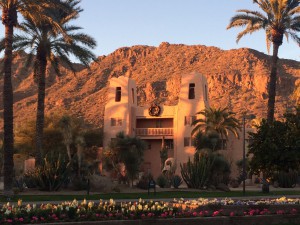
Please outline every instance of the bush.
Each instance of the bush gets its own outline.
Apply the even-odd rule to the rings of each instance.
[[[230,175],[231,171],[229,162],[226,159],[223,155],[219,154],[212,154],[215,156],[211,156],[209,157],[214,157],[213,164],[211,170],[210,176],[209,183],[215,186],[219,186],[217,185],[221,183],[227,185],[228,185],[230,180]]]
[[[143,175],[139,181],[138,182],[136,186],[141,189],[147,190],[149,185],[149,181],[152,180],[153,180],[153,176],[150,174],[146,175]]]
[[[287,172],[283,171],[280,171],[274,176],[274,180],[277,180],[278,182],[279,187],[284,188],[291,188],[295,187],[297,183],[298,173],[295,171],[291,171]]]
[[[183,182],[182,178],[178,175],[174,175],[176,176],[173,176],[172,181],[171,179],[172,185],[173,187],[177,189],[182,183]]]
[[[167,178],[163,175],[161,175],[157,178],[156,182],[159,187],[164,188],[168,186],[168,182]]]

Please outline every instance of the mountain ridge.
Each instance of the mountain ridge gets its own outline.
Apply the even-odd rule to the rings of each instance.
[[[78,71],[75,76],[68,68],[62,66],[62,76],[57,78],[53,70],[49,69],[47,75],[47,83],[45,109],[46,114],[61,111],[67,111],[76,116],[81,118],[92,127],[101,127],[103,123],[104,108],[106,101],[106,94],[108,82],[111,77],[126,76],[136,80],[138,93],[138,105],[148,105],[156,99],[158,104],[173,105],[177,104],[181,76],[196,71],[206,76],[208,81],[210,102],[213,107],[227,106],[240,116],[242,112],[253,113],[259,118],[265,117],[267,104],[267,86],[271,57],[253,49],[244,48],[229,50],[223,50],[219,48],[200,45],[171,44],[164,42],[157,47],[142,45],[137,45],[130,47],[123,47],[118,49],[106,56],[98,56],[98,62],[92,62],[89,69],[85,69],[80,65],[76,65]],[[36,97],[37,89],[33,79],[33,72],[30,68],[25,71],[21,68],[25,61],[26,53],[18,52],[15,57],[12,70],[13,76],[15,123],[19,124],[29,119],[34,119],[36,110]],[[276,99],[276,117],[280,118],[284,112],[287,106],[291,105],[290,96],[300,77],[300,63],[294,60],[280,59],[278,65],[278,93]],[[0,91],[0,114],[3,118],[2,91]],[[0,89],[4,86],[1,78]],[[0,123],[2,128],[3,119]]]

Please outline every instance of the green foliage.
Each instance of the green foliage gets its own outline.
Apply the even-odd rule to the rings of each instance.
[[[44,160],[43,164],[39,167],[35,168],[35,170],[25,174],[25,176],[33,180],[34,180],[35,185],[41,190],[46,191],[58,191],[62,185],[66,183],[69,177],[70,171],[70,163],[67,163],[67,162],[66,158],[62,155],[60,154],[58,155],[54,153],[48,153],[44,159]]]
[[[246,179],[249,174],[250,174],[250,169],[249,160],[247,157],[245,160],[245,174],[243,174],[243,159],[236,161],[236,165],[238,170],[239,177],[236,179],[240,182]]]
[[[274,181],[275,179],[278,183],[279,187],[286,188],[291,188],[295,187],[297,183],[298,173],[299,172],[293,171],[286,172],[284,171],[280,171],[274,175]]]
[[[220,140],[220,135],[215,131],[209,131],[208,133],[204,133],[201,131],[200,131],[194,136],[193,140],[193,144],[197,151],[200,151],[204,149],[211,149],[212,151],[221,149],[222,147],[220,144],[221,138]]]
[[[143,174],[141,178],[138,182],[136,186],[139,188],[146,190],[148,189],[148,187],[150,180],[153,180],[153,176],[149,173],[147,174]]]
[[[158,176],[156,180],[156,184],[161,188],[164,188],[168,186],[168,180],[166,176],[162,174]]]
[[[221,183],[224,184],[228,185],[230,180],[230,175],[231,171],[229,162],[226,159],[223,155],[213,153],[214,157],[213,164],[211,168],[210,175],[209,184],[215,185],[216,186]]]
[[[120,163],[124,163],[126,169],[126,173],[133,183],[133,180],[137,177],[139,170],[140,166],[143,160],[143,156],[146,146],[145,142],[137,137],[133,137],[127,136],[122,132],[121,132],[116,135],[116,138],[111,141],[109,145],[109,148],[105,150],[104,155],[106,163],[110,166],[120,175],[121,171],[120,172],[119,168]]]
[[[197,113],[197,114],[201,116],[191,124],[195,126],[191,134],[195,134],[200,131],[206,134],[215,131],[220,135],[221,139],[226,138],[227,140],[229,132],[233,133],[237,138],[238,136],[238,132],[240,129],[240,123],[235,117],[235,113],[230,111],[226,108],[220,108],[216,109],[211,107],[203,110]]]
[[[83,133],[83,136],[85,141],[86,147],[90,148],[95,146],[99,147],[103,146],[103,130],[101,129],[96,129],[92,130],[89,130]]]
[[[168,148],[164,147],[160,150],[161,165],[161,171],[164,167],[164,164],[168,157]]]
[[[229,163],[223,155],[211,152],[210,150],[203,150],[195,153],[193,163],[190,159],[185,165],[180,165],[181,169],[181,174],[183,179],[190,189],[191,188],[203,189],[211,185],[216,186],[221,183],[225,184],[229,184],[231,171]]]
[[[184,165],[180,164],[181,170],[181,175],[183,179],[189,188],[204,189],[208,184],[214,160],[214,155],[207,153],[201,152],[203,153],[197,153],[195,154],[193,162],[189,158],[188,162]]]
[[[252,172],[258,174],[262,171],[266,176],[272,178],[277,171],[299,170],[300,156],[300,111],[298,107],[295,112],[292,112],[285,115],[285,121],[282,122],[278,121],[274,121],[270,126],[264,119],[262,122],[257,128],[257,132],[248,134],[251,140],[252,138],[252,142],[249,146],[249,152],[252,156],[250,163],[250,167]]]
[[[182,178],[178,175],[174,175],[176,176],[173,176],[172,181],[172,186],[177,189],[183,182]]]

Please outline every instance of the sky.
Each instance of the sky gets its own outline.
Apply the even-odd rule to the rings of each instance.
[[[200,45],[213,46],[226,50],[246,47],[258,50],[267,54],[264,31],[256,32],[251,35],[243,37],[237,45],[236,40],[236,35],[243,29],[237,28],[226,30],[231,17],[235,14],[237,9],[242,9],[259,10],[256,4],[251,0],[212,0],[208,1],[202,0],[82,0],[81,6],[84,10],[74,24],[81,26],[84,32],[95,38],[97,42],[97,48],[93,51],[97,56],[109,54],[121,47],[139,45],[159,46],[160,42],[168,42],[172,44]],[[288,43],[285,39],[283,44],[280,48],[279,53],[279,57],[300,61],[300,48],[290,39]],[[2,30],[4,26],[0,26]]]
[[[262,52],[267,53],[264,31],[254,33],[251,35],[243,37],[237,45],[236,40],[236,36],[241,29],[237,28],[226,30],[231,17],[235,14],[237,9],[243,9],[260,10],[252,0],[212,0],[208,1],[202,0],[82,0],[81,6],[84,10],[80,17],[75,23],[84,28],[84,31],[95,38],[98,45],[95,51],[95,55],[106,55],[121,47],[139,45],[159,46],[160,42],[168,42],[172,44],[200,45],[215,46],[225,50],[245,47],[255,49]],[[286,58],[300,61],[300,48],[292,39],[288,42],[285,40],[279,51],[279,58]]]

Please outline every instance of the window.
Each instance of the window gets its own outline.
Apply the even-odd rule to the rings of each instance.
[[[185,126],[189,125],[193,125],[191,124],[196,120],[196,116],[185,116],[184,123]]]
[[[190,83],[189,86],[189,94],[188,98],[191,99],[195,99],[195,84],[194,83]]]
[[[116,87],[116,93],[115,98],[115,102],[120,102],[121,100],[121,87]]]
[[[168,149],[174,149],[174,146],[173,139],[165,139],[165,147]]]
[[[208,101],[208,94],[207,89],[207,85],[205,85],[205,100]]]
[[[134,105],[134,91],[133,87],[131,91],[132,98],[132,102]]]
[[[111,118],[111,126],[122,126],[122,119],[120,118]]]
[[[188,137],[184,137],[184,147],[186,147],[190,146],[190,139],[192,138]]]

